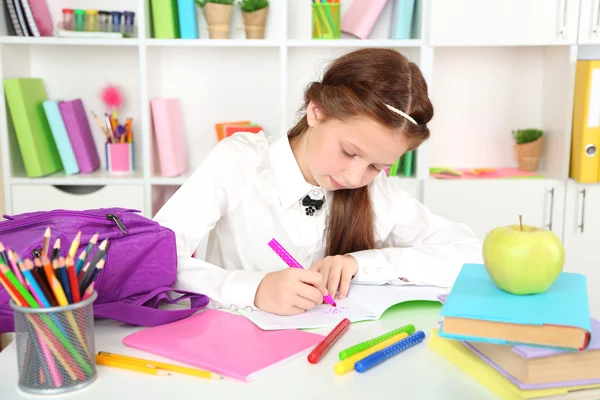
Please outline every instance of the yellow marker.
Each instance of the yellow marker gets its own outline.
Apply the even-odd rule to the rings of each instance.
[[[405,331],[363,351],[353,355],[339,362],[334,366],[334,370],[337,374],[342,375],[353,370],[356,363],[357,362],[372,354],[385,348],[407,337],[408,335]]]

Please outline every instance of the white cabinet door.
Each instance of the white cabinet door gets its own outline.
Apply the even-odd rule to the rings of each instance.
[[[424,185],[424,204],[435,213],[453,221],[465,223],[475,231],[479,238],[483,240],[489,231],[497,227],[515,224],[519,224],[519,215],[522,215],[523,225],[530,225],[550,229],[562,239],[565,181],[542,179],[473,180],[446,180],[428,179]]]
[[[567,186],[564,226],[564,241],[566,253],[565,271],[582,273],[587,277],[588,293],[592,315],[600,319],[600,194],[600,184],[593,184],[583,185],[569,179]]]
[[[589,44],[600,43],[600,0],[581,0],[580,12],[579,27],[578,44]]]
[[[575,44],[577,40],[579,12],[579,0],[431,0],[430,43],[434,46],[529,45]]]

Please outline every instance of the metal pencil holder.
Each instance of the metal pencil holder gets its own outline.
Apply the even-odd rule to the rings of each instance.
[[[87,299],[67,306],[40,308],[21,307],[11,300],[10,305],[14,311],[15,333],[19,378],[18,387],[25,392],[36,394],[62,394],[82,388],[93,382],[97,376],[96,372],[93,303],[97,296],[95,291]]]

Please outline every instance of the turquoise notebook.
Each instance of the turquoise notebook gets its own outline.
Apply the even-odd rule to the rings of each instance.
[[[55,142],[63,165],[64,170],[67,175],[80,173],[71,142],[69,137],[60,111],[58,105],[58,101],[50,100],[43,101],[43,107]]]
[[[589,309],[589,303],[585,276],[581,274],[562,272],[549,290],[542,294],[521,296],[510,294],[498,288],[490,278],[483,264],[465,264],[462,269],[441,310],[440,315],[444,317],[450,317],[492,321],[511,324],[532,325],[553,325],[579,328],[583,331],[580,349],[585,349],[589,345],[591,334],[591,321]],[[439,336],[453,339],[515,345],[524,343],[505,340],[499,337],[468,336],[443,332],[443,326],[439,332]]]

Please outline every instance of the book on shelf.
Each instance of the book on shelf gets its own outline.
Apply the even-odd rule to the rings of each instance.
[[[153,38],[162,39],[173,39],[180,38],[180,31],[178,9],[178,4],[177,0],[150,0],[151,17],[152,21],[151,25],[153,33]]]
[[[63,165],[42,105],[44,101],[49,100],[43,81],[39,78],[12,78],[4,80],[4,90],[10,117],[23,161],[27,177],[39,177],[49,175],[63,169]]]
[[[179,100],[175,98],[160,98],[151,100],[151,105],[153,129],[160,167],[160,172],[162,176],[169,177],[177,176],[189,170],[187,148],[183,125],[181,106]]]
[[[100,159],[91,130],[90,123],[85,111],[85,108],[81,99],[72,99],[74,100],[60,101],[58,104],[68,134],[75,153],[75,157],[81,173],[89,173],[97,170],[100,166]]]

